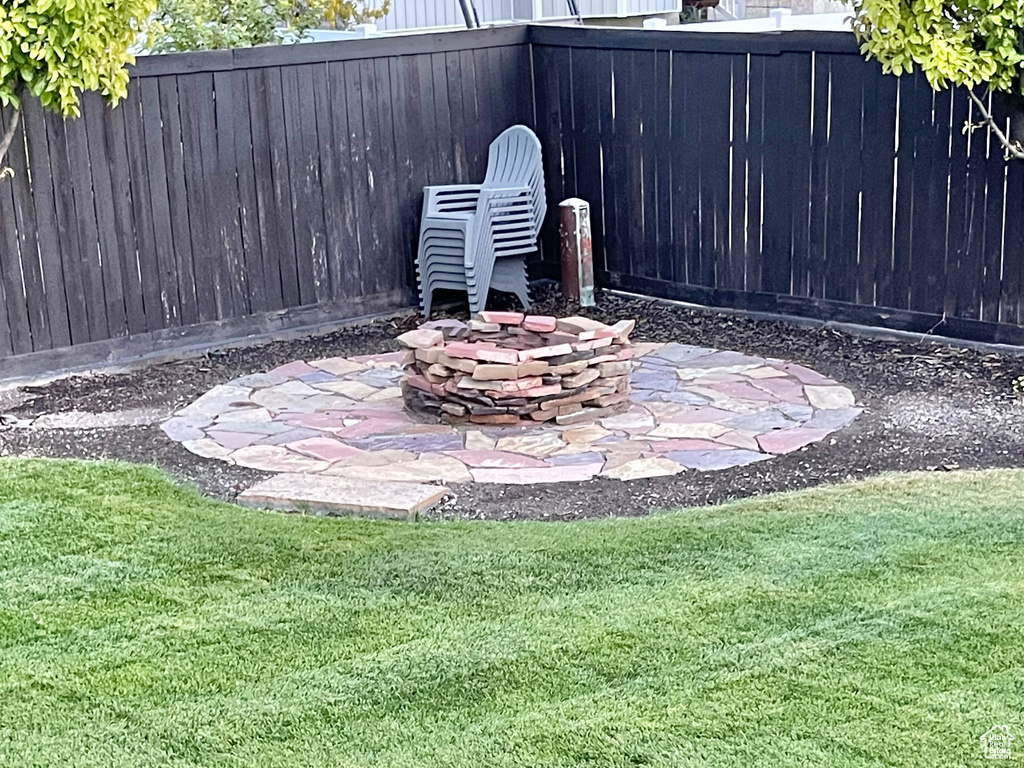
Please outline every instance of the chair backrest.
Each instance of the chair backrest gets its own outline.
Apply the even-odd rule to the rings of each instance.
[[[502,132],[490,145],[488,155],[488,166],[482,189],[490,189],[514,186],[525,186],[531,189],[534,208],[534,225],[538,233],[546,211],[546,205],[541,146],[538,138],[532,130],[522,125],[515,125]]]

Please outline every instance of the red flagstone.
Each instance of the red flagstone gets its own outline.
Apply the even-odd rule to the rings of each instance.
[[[290,450],[324,461],[334,462],[364,453],[365,451],[346,445],[338,440],[324,437],[316,437],[289,443],[286,447]]]
[[[524,322],[525,317],[523,313],[496,311],[484,311],[479,314],[480,319],[488,323],[496,323],[510,325],[519,325]]]
[[[729,450],[734,447],[708,440],[694,439],[670,439],[651,443],[651,448],[655,450],[659,453],[665,453],[671,451],[693,451],[716,450]]]
[[[311,366],[301,360],[297,360],[272,369],[268,373],[272,375],[289,378],[293,377],[297,378],[303,375],[320,372],[320,369]]]
[[[540,333],[554,332],[556,329],[556,318],[552,316],[545,316],[527,315],[522,322],[522,327],[527,330]]]
[[[509,468],[543,467],[547,466],[544,461],[531,457],[511,452],[492,450],[465,450],[461,451],[448,451],[444,453],[463,462],[470,467]]]
[[[819,441],[831,433],[830,430],[807,429],[798,427],[785,430],[774,431],[757,437],[757,442],[764,451],[776,454],[784,454],[792,452],[811,443]]]

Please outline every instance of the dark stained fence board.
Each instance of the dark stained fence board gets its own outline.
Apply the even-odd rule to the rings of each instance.
[[[572,137],[572,120],[569,49],[539,46],[534,53],[538,67],[537,90],[538,97],[548,107],[539,117],[541,128],[539,132],[542,145],[542,160],[545,171],[546,193],[549,204],[547,215],[547,224],[542,233],[545,253],[558,254],[559,243],[558,224],[558,202],[575,195],[574,174],[557,172],[562,167],[565,150],[565,136]],[[563,86],[569,88],[568,92],[563,92]]]
[[[590,203],[592,239],[595,267],[603,265],[606,254],[604,231],[604,200],[602,195],[601,160],[601,101],[598,68],[600,64],[594,51],[573,49],[571,63],[573,77],[572,91],[574,122],[574,142],[573,153],[576,160],[576,195]]]
[[[77,260],[82,276],[88,320],[90,340],[98,340],[116,337],[116,329],[109,328],[105,309],[106,305],[99,256],[97,215],[94,200],[90,164],[90,154],[84,119],[80,118],[65,123],[67,145],[71,166],[70,180],[74,195],[75,219],[78,229],[78,252],[70,255]]]
[[[375,190],[380,192],[384,214],[384,250],[379,255],[379,270],[383,271],[384,280],[378,293],[385,292],[399,286],[408,285],[409,265],[411,254],[406,248],[403,238],[403,226],[399,200],[407,196],[402,193],[406,180],[398,175],[394,116],[395,94],[392,87],[391,66],[393,59],[378,58],[373,61],[376,86],[376,107],[379,133],[378,148],[379,177],[375,181]]]
[[[896,96],[898,80],[894,78],[868,77],[865,81],[862,153],[864,166],[863,183],[863,202],[861,224],[861,245],[857,292],[857,302],[864,305],[874,305],[882,303],[891,279],[891,264],[893,229],[893,195],[896,117]]]
[[[401,285],[411,285],[414,280],[413,266],[418,242],[418,227],[421,208],[415,205],[402,205],[402,200],[416,200],[427,182],[426,164],[417,161],[427,153],[423,127],[425,120],[417,65],[425,63],[421,58],[404,57],[388,60],[391,92],[393,96],[393,124],[395,155],[394,161],[397,175],[395,188],[396,202],[400,219],[400,228],[397,234],[400,248],[398,270],[394,278]]]
[[[331,150],[325,154],[331,170],[325,177],[325,216],[328,227],[331,249],[329,267],[336,299],[357,298],[361,291],[361,258],[356,219],[355,204],[356,195],[354,186],[357,172],[351,163],[349,118],[343,64],[328,64],[328,80],[330,99],[330,133],[323,131],[319,133],[321,141],[331,145]]]
[[[980,320],[982,308],[982,289],[985,277],[984,243],[987,177],[987,163],[988,137],[984,131],[976,130],[969,135],[963,236],[964,247],[962,281],[959,286],[960,296],[956,316]],[[976,108],[970,103],[970,123],[975,123],[981,120]]]
[[[747,110],[746,149],[747,158],[746,177],[746,197],[745,214],[746,234],[743,290],[760,291],[762,284],[763,258],[762,246],[763,238],[763,180],[766,150],[764,125],[765,111],[765,92],[767,85],[765,81],[766,57],[759,55],[750,55],[747,77]]]
[[[811,54],[802,52],[795,52],[781,55],[786,61],[785,73],[789,83],[787,100],[793,127],[785,138],[786,153],[790,160],[789,183],[791,204],[790,209],[791,248],[792,258],[788,291],[797,296],[805,297],[809,295],[808,274],[810,211],[811,121],[812,115],[811,92]]]
[[[152,117],[146,129],[150,134],[150,141],[155,143],[155,136],[160,135],[163,145],[163,155],[166,168],[168,213],[173,240],[172,251],[174,257],[181,325],[191,325],[199,322],[199,315],[193,252],[195,248],[188,206],[185,163],[182,148],[182,130],[177,78],[172,76],[159,78],[159,121]],[[162,204],[158,192],[155,205]],[[157,206],[155,216],[162,210]],[[154,156],[157,150],[153,145]]]
[[[654,154],[656,166],[655,179],[655,241],[653,251],[648,252],[656,258],[652,276],[662,279],[672,279],[672,226],[673,204],[672,174],[673,156],[672,131],[672,52],[665,50],[655,51],[654,100],[655,117],[651,126],[654,142]]]
[[[997,322],[999,315],[1000,285],[1003,269],[1003,224],[1005,163],[1002,156],[1002,149],[995,136],[989,133],[985,161],[986,193],[984,215],[984,278],[982,284],[982,308],[981,319],[986,322]],[[1005,125],[1005,113],[999,96],[993,96],[989,105],[995,121]],[[1018,204],[1012,210],[1015,215],[1019,215],[1022,207]]]
[[[1024,201],[1024,163],[1012,163],[1008,165],[1006,199],[1007,208],[1005,221],[1004,266],[999,322],[1007,324],[1020,324],[1024,323],[1024,257],[1024,216],[1016,215],[1009,207],[1012,201]]]
[[[310,123],[304,118],[305,106],[301,101],[306,84],[300,79],[301,67],[282,67],[281,72],[281,91],[283,99],[283,146],[286,150],[287,162],[286,172],[291,206],[290,217],[293,224],[296,270],[298,285],[298,292],[290,306],[296,306],[316,303],[316,276],[313,269],[319,257],[316,227],[311,206],[315,194],[317,155],[309,150],[315,141],[315,122],[313,126],[313,136],[309,137]]]
[[[944,315],[955,316],[960,315],[962,290],[968,279],[968,255],[967,220],[968,150],[971,138],[963,129],[970,116],[971,104],[969,96],[964,89],[957,89],[953,94],[951,123],[952,127],[950,158],[949,196],[946,229],[946,246],[948,269],[950,276],[944,301]]]
[[[828,156],[829,108],[832,57],[816,54],[812,63],[812,99],[811,132],[809,231],[807,274],[807,297],[821,300],[824,296],[828,253],[826,246],[826,226],[828,202],[827,196],[829,172]]]
[[[350,138],[349,147],[355,202],[355,215],[356,237],[360,253],[359,293],[372,293],[375,285],[373,257],[376,251],[372,234],[372,218],[374,214],[369,202],[370,193],[367,175],[366,141],[364,131],[362,88],[358,63],[347,62],[342,65],[345,79],[348,130]]]
[[[21,122],[4,161],[14,169],[14,176],[8,180],[14,191],[13,197],[15,220],[24,294],[32,337],[33,346],[50,346],[52,342],[43,284],[42,268],[38,256],[38,225],[36,220],[35,205],[29,186],[29,171],[24,139],[25,125]]]
[[[270,137],[272,128],[268,116],[278,105],[272,101],[271,74],[266,70],[255,70],[244,73],[250,113],[249,124],[252,140],[252,155],[263,282],[263,291],[267,310],[278,310],[285,307],[283,263],[294,248],[290,220],[281,216],[281,188],[275,177],[275,155]],[[249,272],[251,281],[256,272]]]
[[[658,124],[661,112],[665,110],[666,92],[658,90],[658,51],[652,52],[636,52],[635,72],[638,89],[641,133],[639,143],[641,163],[639,174],[642,199],[641,212],[642,236],[636,261],[638,274],[656,278],[658,269],[657,249],[659,204],[658,197]]]
[[[635,51],[612,51],[609,63],[615,74],[609,81],[609,88],[614,107],[606,142],[601,142],[608,147],[604,155],[607,227],[615,232],[615,239],[607,238],[608,248],[613,249],[615,269],[634,274],[643,256],[643,225],[641,163],[639,94]],[[609,269],[614,264],[610,258]]]
[[[144,208],[134,206],[133,181],[140,187],[144,186],[144,173],[134,172],[129,157],[141,155],[141,144],[133,132],[130,143],[126,123],[126,117],[133,117],[136,124],[140,118],[128,111],[138,105],[137,97],[122,104],[120,109],[103,111],[109,158],[114,223],[121,283],[119,290],[123,297],[128,333],[137,333],[162,327],[159,303],[159,282],[152,255],[151,232]]]
[[[0,246],[5,257],[0,264],[0,278],[3,284],[4,303],[6,304],[8,329],[5,335],[11,345],[15,355],[33,352],[33,340],[28,309],[25,298],[25,291],[21,276],[21,263],[22,255],[19,241],[14,204],[14,185],[6,185],[6,189],[0,185]],[[6,131],[11,116],[8,110],[0,121],[0,129]]]
[[[236,150],[235,99],[244,98],[244,92],[236,92],[232,76],[228,73],[213,73],[214,113],[216,125],[214,148],[216,158],[212,183],[213,196],[217,203],[215,253],[219,254],[218,264],[225,294],[224,305],[230,307],[222,316],[234,316],[252,313],[241,226],[241,201],[238,180],[238,158]]]
[[[124,286],[122,267],[129,255],[122,251],[117,236],[117,220],[113,205],[114,185],[111,175],[112,165],[106,133],[105,106],[96,99],[88,99],[83,103],[82,116],[88,138],[88,158],[98,235],[98,274],[102,287],[106,317],[110,335],[114,337],[126,335],[134,328],[140,332],[145,330],[139,293],[130,288],[141,286]],[[127,303],[132,307],[131,328],[128,323]],[[133,294],[129,302],[125,300],[128,293]]]
[[[32,175],[40,265],[45,287],[45,300],[51,343],[54,347],[70,346],[72,340],[68,314],[68,301],[65,290],[58,233],[57,216],[48,144],[43,110],[37,101],[29,99],[25,103],[23,115],[24,129],[28,134],[39,137],[29,154],[28,163]]]
[[[182,148],[185,176],[185,185],[192,242],[192,255],[199,320],[206,322],[220,319],[220,312],[223,308],[223,292],[216,257],[217,252],[216,219],[217,212],[210,174],[215,168],[216,156],[210,145],[212,137],[206,139],[215,129],[214,104],[209,97],[213,82],[212,73],[188,74],[177,78],[179,112],[182,128]]]
[[[730,55],[731,84],[729,133],[730,139],[729,203],[727,269],[721,276],[724,284],[740,289],[744,286],[746,234],[747,168],[748,145],[747,138],[747,118],[748,56],[742,54]],[[662,275],[668,271],[661,267]]]
[[[246,303],[251,313],[261,313],[270,309],[264,261],[263,241],[261,235],[253,135],[252,116],[247,78],[245,72],[235,72],[215,79],[215,84],[222,95],[230,94],[230,104],[233,133],[234,162],[237,175],[237,185],[239,205],[239,225],[246,283]]]
[[[128,97],[119,109],[124,125],[128,180],[125,191],[130,197],[131,214],[122,211],[117,218],[134,225],[136,256],[130,263],[136,267],[147,330],[155,330],[171,325],[167,285],[168,276],[160,264],[158,249],[157,228],[153,213],[152,188],[154,182],[159,186],[163,183],[162,157],[153,158],[158,163],[157,172],[151,176],[146,141],[143,83],[130,90]],[[135,276],[126,274],[126,283]],[[160,227],[168,223],[165,217]],[[150,98],[157,97],[154,90]],[[156,87],[155,79],[150,85]]]
[[[262,116],[267,123],[268,141],[270,152],[270,176],[272,190],[268,218],[274,218],[276,233],[280,238],[276,255],[278,259],[283,307],[301,306],[298,255],[299,250],[293,212],[292,190],[290,184],[291,164],[285,116],[287,110],[283,93],[282,74],[280,67],[262,71],[265,76],[265,106]]]
[[[732,94],[731,68],[729,59],[720,62],[711,54],[697,53],[692,55],[696,70],[705,73],[697,107],[700,113],[700,124],[698,144],[700,151],[700,238],[699,281],[701,285],[714,285],[727,278],[729,215],[730,150],[729,145],[730,101]]]
[[[73,346],[90,340],[89,316],[80,260],[80,244],[74,193],[71,181],[71,167],[65,127],[60,117],[51,112],[45,112],[44,119],[56,212],[56,224],[71,339]]]
[[[931,116],[915,140],[915,156],[925,160],[916,164],[913,225],[914,229],[911,250],[911,310],[942,315],[946,283],[946,244],[945,227],[938,224],[945,221],[947,214],[947,193],[950,170],[949,152],[951,92],[946,90],[932,94]]]

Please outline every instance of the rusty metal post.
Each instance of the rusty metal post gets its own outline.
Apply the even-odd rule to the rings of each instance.
[[[571,198],[559,203],[562,288],[567,298],[572,301],[579,301],[580,306],[586,307],[595,306],[594,285],[594,276],[589,203],[579,198]]]

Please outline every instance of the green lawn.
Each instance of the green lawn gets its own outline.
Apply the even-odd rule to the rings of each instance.
[[[415,524],[305,518],[245,510],[203,500],[153,470],[122,465],[0,460],[0,765],[7,766],[632,766],[984,766],[978,736],[995,724],[1009,724],[1024,757],[1024,471],[891,476],[873,481],[643,519],[569,524]]]

